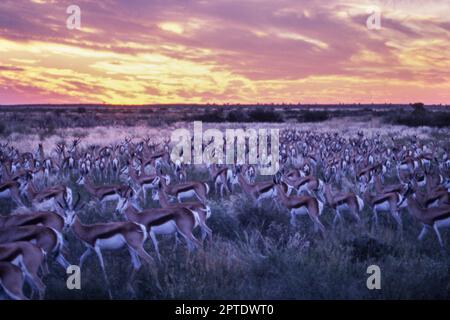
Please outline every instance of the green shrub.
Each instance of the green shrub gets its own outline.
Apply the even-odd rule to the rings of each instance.
[[[250,111],[248,114],[249,121],[254,122],[283,122],[284,120],[281,114],[271,110],[253,110],[255,111]]]
[[[220,113],[207,113],[200,115],[196,115],[192,116],[192,120],[206,122],[213,122],[211,123],[218,122],[224,122],[225,120],[225,118],[223,112],[218,112]]]
[[[227,116],[226,120],[229,122],[245,122],[247,118],[247,116],[243,113],[245,112],[239,111],[231,111]]]
[[[85,107],[78,107],[77,110],[78,113],[86,113],[86,111],[87,111]]]
[[[2,122],[4,121],[0,121],[0,135],[4,135],[6,132],[6,125]]]
[[[450,126],[450,112],[442,111],[434,111],[436,112],[429,111],[425,111],[421,109],[416,109],[410,113],[391,115],[393,116],[386,115],[385,118],[387,122],[412,127],[426,126],[433,127],[446,127]]]
[[[328,111],[312,111],[308,110],[303,112],[302,112],[300,117],[303,121],[308,122],[320,122],[325,121],[329,119],[329,115]]]

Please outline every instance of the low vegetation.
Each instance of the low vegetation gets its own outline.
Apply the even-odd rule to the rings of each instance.
[[[444,111],[431,111],[426,109],[423,104],[418,103],[413,105],[412,104],[413,110],[408,112],[396,112],[391,116],[386,115],[385,117],[390,123],[395,124],[403,125],[411,127],[427,126],[432,127],[446,127],[450,126],[450,112]]]
[[[412,105],[413,109],[409,106],[391,106],[380,109],[368,106],[358,107],[353,106],[348,109],[327,107],[307,107],[283,106],[279,107],[271,106],[266,106],[262,108],[239,106],[216,106],[213,111],[205,107],[188,108],[184,107],[147,107],[143,106],[137,108],[105,106],[81,106],[68,108],[60,107],[31,106],[27,107],[0,107],[0,137],[8,137],[13,134],[28,133],[38,134],[42,139],[54,134],[56,130],[71,127],[89,128],[94,127],[121,126],[130,127],[139,125],[152,127],[171,124],[182,121],[200,121],[214,123],[222,123],[226,122],[237,123],[241,122],[256,123],[281,123],[285,122],[312,123],[323,122],[334,118],[353,117],[368,121],[377,118],[388,124],[404,125],[411,127],[425,126],[434,127],[446,127],[450,125],[450,109],[443,107],[439,109]],[[393,110],[386,110],[388,107]]]
[[[396,233],[393,221],[385,216],[377,230],[371,230],[369,210],[364,211],[362,226],[348,221],[323,238],[313,232],[311,223],[307,217],[299,217],[299,228],[290,227],[288,213],[269,200],[261,208],[255,209],[253,202],[243,195],[236,195],[222,203],[217,200],[211,200],[212,216],[208,223],[214,231],[213,243],[206,242],[204,248],[198,250],[188,258],[184,244],[173,252],[173,236],[160,240],[163,262],[158,269],[163,292],[156,288],[146,265],[141,269],[135,283],[137,298],[148,299],[363,299],[420,299],[450,299],[450,275],[448,271],[448,256],[440,251],[437,242],[431,235],[422,244],[415,241],[421,226],[404,212],[404,232],[402,236]],[[82,270],[82,290],[67,290],[65,284],[66,275],[60,266],[55,263],[51,266],[51,274],[44,279],[47,284],[47,299],[107,299],[107,293],[99,264],[95,256],[90,256]],[[129,271],[129,254],[124,248],[122,252],[104,253],[106,267],[115,298],[130,298],[125,284]],[[373,264],[380,266],[382,274],[382,289],[370,291],[366,288],[367,267]],[[117,219],[112,215],[104,216],[90,209],[84,209],[80,218],[87,223]],[[85,248],[69,232],[70,253],[69,260],[75,264]],[[332,215],[330,208],[324,211],[324,219],[327,229],[331,229]],[[146,249],[154,256],[153,248],[149,240]]]
[[[384,299],[450,299],[449,251],[442,251],[431,233],[422,243],[416,240],[421,228],[419,223],[403,210],[403,234],[397,233],[394,222],[387,216],[381,217],[378,229],[372,227],[370,209],[366,207],[362,213],[362,223],[358,224],[348,220],[332,231],[333,212],[326,206],[322,220],[327,230],[325,239],[314,232],[309,217],[299,217],[297,227],[290,226],[288,212],[275,201],[268,200],[258,207],[240,191],[223,200],[212,194],[208,199],[213,213],[207,224],[213,229],[213,239],[188,257],[185,244],[173,250],[174,237],[161,237],[160,246],[164,261],[157,267],[163,292],[157,288],[146,265],[141,269],[135,282],[136,298],[147,299]],[[212,122],[214,118],[224,122],[280,122],[312,122],[314,127],[320,122],[348,116],[352,111],[300,110],[283,113],[273,110],[256,112],[236,110],[214,113],[205,111],[201,116],[194,114],[155,114],[149,109],[131,110],[119,110],[109,113],[102,110],[79,107],[73,110],[46,110],[45,113],[1,110],[0,133],[4,138],[19,133],[32,133],[44,136],[52,135],[60,128],[121,125],[134,126],[141,123],[153,128],[177,120],[189,121],[193,119]],[[95,256],[91,256],[82,268],[82,290],[68,290],[66,286],[66,272],[54,261],[50,266],[50,273],[43,278],[47,287],[45,299],[108,299],[108,294],[98,261]],[[126,299],[131,297],[125,286],[130,270],[130,259],[127,249],[120,252],[105,253],[104,258],[114,297]],[[417,116],[440,125],[439,115],[448,120],[448,111],[431,111],[422,106],[414,106],[406,112],[375,111],[362,109],[353,113],[370,118],[373,114],[387,125]],[[113,205],[103,215],[93,206],[87,205],[80,212],[81,221],[87,223],[124,219],[113,215]],[[69,231],[66,235],[68,247],[67,259],[76,265],[85,248]],[[367,290],[367,266],[378,265],[382,271],[381,290]],[[0,214],[8,214],[13,208],[10,201],[0,198]],[[205,172],[188,172],[189,178],[205,181],[209,175]],[[85,190],[76,185],[73,179],[68,182],[75,193],[80,191],[84,200],[88,198]],[[434,138],[443,143],[448,141],[448,132]],[[155,257],[153,245],[148,241],[145,249]],[[450,232],[444,232],[445,243],[450,246]],[[76,135],[85,136],[89,130],[80,130]],[[422,129],[412,128],[407,132],[420,133]],[[331,129],[325,122],[324,129]],[[27,286],[26,295],[31,292]],[[413,124],[401,123],[410,126],[417,126]]]

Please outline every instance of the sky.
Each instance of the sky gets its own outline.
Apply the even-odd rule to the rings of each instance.
[[[407,103],[420,101],[429,104],[450,104],[450,0],[197,0],[108,0],[98,1],[76,0],[0,0],[0,104],[82,103],[135,104],[181,103]],[[81,12],[80,29],[69,29],[67,7],[77,5]],[[380,16],[379,28],[368,28],[367,19],[373,25]]]

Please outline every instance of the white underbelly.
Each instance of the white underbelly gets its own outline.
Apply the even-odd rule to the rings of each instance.
[[[338,205],[337,208],[338,211],[346,211],[350,210],[350,208],[347,203],[345,203]]]
[[[11,196],[11,194],[10,189],[6,189],[8,190],[5,190],[1,192],[0,193],[0,198],[10,198]]]
[[[426,184],[426,180],[423,180],[421,181],[416,184],[420,187],[424,187]]]
[[[276,189],[272,188],[268,191],[260,194],[261,195],[257,198],[261,199],[270,198],[275,196],[277,194],[273,191]]]
[[[147,191],[151,189],[155,189],[156,188],[156,184],[150,183],[152,184],[143,184],[142,187],[143,190]]]
[[[390,211],[390,206],[388,201],[385,201],[381,203],[375,205],[374,208],[377,211]]]
[[[440,220],[436,221],[435,224],[439,229],[442,228],[449,228],[450,226],[450,217],[442,220]]]
[[[99,239],[95,242],[95,245],[101,249],[110,250],[115,250],[120,248],[123,247],[126,242],[125,238],[120,234],[112,236],[111,238]]]
[[[302,206],[302,207],[290,210],[292,211],[290,212],[292,212],[296,215],[307,215],[308,213],[308,209],[304,206]]]
[[[439,199],[437,199],[432,202],[433,203],[428,204],[427,208],[436,207],[440,206],[439,205]]]
[[[56,206],[55,198],[50,198],[50,199],[40,202],[34,204],[34,207],[38,210],[47,211],[54,210],[54,209]]]
[[[22,255],[18,255],[18,256],[13,259],[15,260],[9,261],[13,264],[19,267],[20,268],[22,267],[23,263],[23,257]]]
[[[308,188],[307,184],[304,184],[298,188],[298,195],[302,195],[300,194],[304,192],[308,193],[309,192],[309,188]]]
[[[188,190],[190,191],[181,192],[178,194],[178,198],[181,199],[191,198],[195,196],[196,194],[194,190]]]
[[[151,229],[155,234],[172,234],[176,232],[177,230],[176,223],[173,221],[169,221],[159,226],[152,226]]]
[[[108,195],[104,197],[101,201],[101,202],[118,201],[119,199],[120,198],[118,194],[114,194],[112,195]]]

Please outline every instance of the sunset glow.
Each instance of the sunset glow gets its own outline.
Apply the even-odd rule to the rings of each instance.
[[[123,104],[180,103],[298,103],[407,103],[417,101],[428,103],[450,103],[450,6],[448,0],[425,1],[341,0],[322,1],[314,0],[216,0],[212,1],[150,0],[69,1],[21,0],[2,0],[0,4],[0,104],[57,103],[100,103]],[[81,8],[81,30],[70,30],[66,28],[67,6],[75,4]],[[382,30],[368,30],[366,22],[374,5],[381,9]]]

